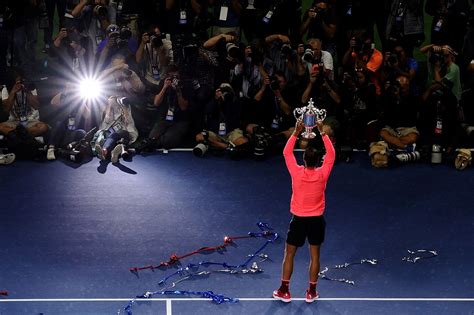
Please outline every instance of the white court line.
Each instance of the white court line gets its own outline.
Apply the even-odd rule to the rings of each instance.
[[[474,298],[426,298],[415,298],[411,297],[407,298],[381,298],[318,298],[319,301],[392,301],[407,302],[414,301],[427,302],[474,302]],[[126,302],[132,300],[131,298],[65,298],[63,299],[0,299],[0,303],[23,302]],[[167,303],[173,301],[180,301],[184,302],[189,301],[211,301],[211,299],[205,298],[188,298],[184,297],[182,298],[148,298],[138,299],[136,300],[153,301],[166,301]],[[239,301],[277,301],[273,298],[238,298]],[[292,298],[293,301],[304,301],[306,298]]]
[[[172,315],[172,305],[171,300],[167,300],[166,303],[166,314],[168,315]]]

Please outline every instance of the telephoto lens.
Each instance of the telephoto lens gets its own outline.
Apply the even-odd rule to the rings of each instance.
[[[198,143],[193,149],[193,154],[197,157],[203,157],[206,153],[208,149],[208,145],[205,145],[207,144],[200,142],[202,143]]]

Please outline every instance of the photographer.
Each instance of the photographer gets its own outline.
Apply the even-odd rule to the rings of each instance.
[[[209,63],[218,65],[214,69],[214,86],[218,86],[222,83],[231,82],[231,73],[237,64],[243,63],[244,57],[244,51],[238,46],[236,34],[232,33],[227,34],[220,34],[212,37],[203,43],[203,48],[215,54],[208,54],[215,60]]]
[[[0,123],[0,133],[6,135],[16,129],[20,125],[25,128],[29,135],[35,137],[44,135],[48,130],[49,128],[47,124],[39,120],[40,118],[39,111],[40,103],[36,88],[34,87],[32,83],[27,82],[19,72],[14,74],[14,83],[3,87],[2,92],[2,105],[5,112],[10,113],[8,121]]]
[[[313,66],[321,64],[324,66],[324,75],[331,80],[334,80],[334,66],[333,59],[332,55],[328,52],[322,49],[322,43],[319,39],[311,38],[308,41],[308,46],[305,50],[304,54],[302,56],[302,61],[306,63],[307,73],[311,73],[313,70]]]
[[[50,55],[53,57],[58,57],[59,60],[51,59],[49,63],[52,63],[51,69],[57,70],[57,76],[70,80],[72,74],[76,75],[84,73],[87,68],[88,70],[88,65],[93,64],[93,55],[90,50],[91,43],[88,37],[82,37],[75,28],[69,29],[61,28],[53,42],[53,45],[50,50]],[[58,65],[54,63],[58,61]]]
[[[387,81],[394,81],[398,75],[402,75],[408,77],[410,81],[410,86],[414,95],[419,96],[420,94],[420,86],[415,82],[416,76],[418,69],[418,63],[415,58],[408,57],[404,48],[400,45],[398,45],[393,48],[393,50],[385,53],[383,66],[381,70],[381,80],[382,84]]]
[[[460,52],[462,48],[464,38],[467,28],[469,13],[472,6],[472,2],[465,0],[452,0],[448,1],[430,0],[425,1],[425,10],[427,14],[433,17],[431,27],[431,43],[438,45],[446,44],[453,48],[456,51]]]
[[[383,107],[379,119],[383,127],[380,133],[381,138],[388,143],[391,147],[408,152],[413,152],[420,133],[416,127],[418,114],[418,109],[419,99],[410,93],[410,82],[408,77],[399,74],[395,81],[386,83],[382,103]]]
[[[431,44],[421,48],[420,53],[428,53],[429,69],[428,67],[429,73],[428,82],[431,86],[425,91],[424,100],[432,92],[437,89],[438,86],[432,84],[445,80],[449,81],[452,87],[451,91],[455,96],[459,103],[462,91],[461,88],[460,71],[459,67],[454,61],[457,54],[449,45],[440,46]]]
[[[300,28],[300,35],[303,36],[307,33],[307,38],[317,38],[322,41],[324,50],[332,54],[330,55],[336,56],[336,44],[335,37],[337,26],[337,21],[336,12],[328,0],[314,0],[312,5],[308,10],[303,17],[303,21]]]
[[[458,131],[460,127],[460,123],[464,120],[464,114],[460,102],[462,93],[461,90],[460,71],[458,65],[454,62],[456,54],[450,46],[427,45],[419,51],[429,54],[429,70],[428,87],[423,95],[423,99],[426,103],[421,114],[422,130],[426,131],[426,135],[433,135],[433,130],[435,130],[435,138],[439,136],[441,143],[437,143],[447,147],[448,152],[457,146],[458,139]],[[433,126],[433,124],[441,125],[441,129]]]
[[[106,30],[107,38],[100,42],[97,48],[97,58],[99,67],[107,66],[109,63],[112,56],[116,54],[120,54],[125,56],[128,62],[135,62],[135,57],[134,55],[137,49],[137,43],[135,39],[131,37],[132,34],[130,28],[126,27],[120,27],[114,24],[110,24]]]
[[[296,88],[288,84],[284,73],[277,70],[273,76],[265,76],[260,89],[254,97],[254,103],[249,116],[250,120],[246,127],[246,132],[252,137],[256,147],[255,156],[261,150],[265,150],[268,148],[260,148],[257,140],[264,133],[268,133],[271,137],[270,142],[265,145],[270,147],[270,149],[281,149],[293,131],[295,120],[293,113],[294,108],[298,104]]]
[[[288,81],[293,81],[293,79],[298,77],[304,75],[305,72],[304,65],[301,58],[298,58],[296,50],[293,50],[288,36],[280,34],[273,34],[275,35],[270,35],[265,38],[265,42],[269,47],[268,51],[267,56],[272,62],[272,66],[274,71],[278,70],[283,72]]]
[[[87,108],[86,104],[81,103],[79,99],[75,97],[75,92],[73,88],[70,84],[66,84],[64,90],[55,95],[51,100],[51,105],[55,108],[55,112],[59,113],[55,119],[56,123],[52,129],[49,138],[49,144],[47,154],[47,160],[56,160],[56,149],[66,149],[69,144],[79,141],[86,135],[85,129],[91,126],[86,127],[86,120],[90,120],[90,108]]]
[[[104,81],[104,85],[107,90],[105,94],[110,95],[119,95],[126,96],[133,105],[139,101],[139,97],[144,93],[145,87],[139,77],[134,71],[129,69],[129,65],[127,64],[124,56],[119,54],[113,56],[109,67],[100,73],[99,78]]]
[[[100,159],[104,161],[109,159],[113,164],[117,163],[121,157],[126,160],[130,159],[130,155],[127,149],[127,145],[134,143],[138,137],[138,132],[135,126],[131,110],[131,105],[129,101],[126,97],[112,96],[108,98],[106,107],[104,113],[103,119],[100,125],[100,130],[96,132],[92,141],[91,142],[92,151]]]
[[[346,52],[343,58],[343,64],[344,70],[349,72],[355,69],[361,69],[367,72],[369,76],[369,81],[376,86],[377,96],[380,96],[382,91],[379,79],[380,70],[383,63],[383,56],[381,52],[375,48],[375,44],[373,43],[372,36],[366,33],[359,38],[352,37],[349,44],[349,48]]]
[[[326,119],[323,121],[325,130],[328,134],[333,142],[335,142],[336,133],[344,116],[344,110],[341,103],[341,98],[339,94],[336,90],[336,85],[334,81],[329,80],[326,74],[327,73],[322,63],[314,65],[310,73],[310,78],[302,95],[301,103],[306,104],[312,98],[317,107],[321,109],[325,109],[327,113]],[[299,144],[303,149],[308,144],[305,140]]]
[[[146,85],[154,92],[158,86],[170,62],[170,58],[171,42],[166,40],[158,27],[152,27],[149,32],[143,33],[140,44],[136,53],[136,63],[144,69],[144,76]]]
[[[115,23],[115,15],[112,9],[111,11],[109,5],[109,0],[80,0],[80,2],[74,7],[70,13],[65,12],[75,19],[79,19],[82,26],[77,28],[92,39],[93,46],[91,50],[96,51],[98,45],[106,38],[106,30],[109,25]]]
[[[398,43],[403,43],[405,49],[408,55],[412,57],[414,47],[419,47],[425,39],[424,28],[424,23],[423,0],[402,1],[398,0],[392,0],[391,3],[390,14],[388,15],[386,29],[386,42],[389,49],[391,49]]]
[[[375,86],[368,81],[367,74],[362,70],[351,72],[344,72],[341,87],[341,102],[344,108],[344,121],[341,122],[344,136],[346,137],[342,141],[354,148],[363,149],[367,149],[370,136],[370,130],[369,123],[377,118],[377,100]]]
[[[203,131],[196,135],[196,140],[198,144],[193,151],[195,155],[200,156],[204,155],[208,145],[219,150],[225,150],[234,151],[249,140],[243,135],[243,132],[240,128],[241,105],[239,100],[229,83],[223,83],[215,92],[214,98],[206,105],[204,113],[204,125]]]
[[[179,70],[174,66],[169,66],[165,78],[160,84],[159,93],[155,95],[154,104],[158,110],[157,119],[149,135],[148,139],[146,139],[139,145],[138,150],[148,150],[162,147],[166,149],[174,148],[182,145],[189,133],[191,125],[190,102],[189,103],[190,96],[186,93],[190,91],[183,88],[180,81]]]

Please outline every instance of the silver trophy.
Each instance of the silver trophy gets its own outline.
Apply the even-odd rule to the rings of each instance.
[[[319,109],[313,105],[314,103],[311,98],[307,106],[295,109],[293,113],[296,119],[302,121],[306,130],[302,133],[302,137],[306,139],[313,139],[316,135],[312,130],[316,125],[319,120],[323,121],[326,116],[326,109]]]

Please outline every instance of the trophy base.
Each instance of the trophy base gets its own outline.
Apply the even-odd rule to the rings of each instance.
[[[303,138],[306,139],[314,139],[316,136],[317,135],[313,132],[303,132],[302,135]]]

